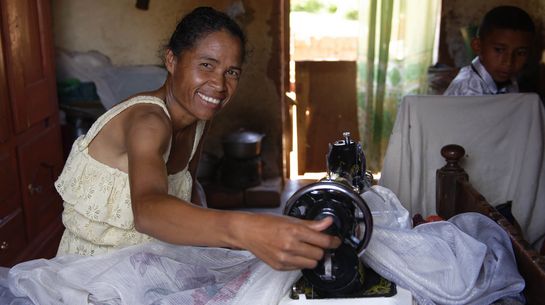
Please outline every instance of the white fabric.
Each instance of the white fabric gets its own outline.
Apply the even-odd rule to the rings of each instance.
[[[106,109],[110,109],[120,101],[140,92],[144,92],[154,90],[162,86],[165,81],[167,76],[167,72],[165,68],[159,66],[149,65],[127,66],[117,66],[113,65],[107,56],[97,51],[79,52],[72,52],[60,49],[56,49],[56,67],[57,79],[61,80],[73,78],[86,82],[92,82],[96,85],[96,90],[101,102]]]
[[[73,255],[59,257],[49,260],[40,259],[22,263],[10,269],[0,267],[0,304],[19,305],[43,304],[131,304],[277,304],[288,292],[291,286],[300,275],[299,271],[285,272],[275,271],[246,251],[237,251],[225,249],[178,246],[157,242],[123,248],[112,253],[89,257]],[[506,234],[497,224],[480,214],[468,213],[460,215],[448,222],[436,222],[410,229],[409,213],[390,190],[378,186],[362,195],[372,211],[374,222],[374,232],[368,247],[361,257],[372,268],[401,287],[408,289],[420,304],[488,304],[502,297],[517,297],[525,284],[517,271],[509,239]]]
[[[436,170],[444,166],[445,162],[440,153],[441,148],[448,144],[458,144],[464,147],[467,153],[462,165],[469,175],[470,181],[493,206],[513,200],[512,212],[522,228],[526,238],[531,243],[535,242],[545,235],[545,164],[543,147],[545,134],[544,109],[539,97],[534,94],[504,94],[492,96],[406,96],[401,104],[385,156],[380,184],[392,190],[411,214],[420,213],[424,216],[435,213],[435,184]]]
[[[411,230],[409,214],[391,190],[376,185],[371,192],[364,193],[363,197],[372,211],[374,223],[373,233],[370,243],[361,257],[365,263],[382,276],[411,291],[413,296],[421,305],[434,304],[489,304],[503,297],[521,298],[520,293],[524,287],[524,281],[518,272],[509,236],[494,221],[478,213],[464,213],[456,216],[447,221],[434,222],[421,225]]]
[[[159,242],[128,247],[109,254],[87,257],[72,255],[46,260],[42,259],[25,262],[13,267],[5,278],[7,268],[0,268],[0,303],[13,305],[18,304],[37,304],[41,305],[120,304],[128,305],[151,304],[191,304],[195,305],[212,304],[259,304],[270,305],[277,304],[283,296],[287,294],[293,283],[300,275],[299,271],[284,272],[276,271],[255,257],[250,252],[215,248],[188,247],[171,245]]]

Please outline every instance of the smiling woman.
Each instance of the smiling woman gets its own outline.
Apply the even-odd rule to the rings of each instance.
[[[51,260],[28,261],[15,266],[10,270],[0,269],[0,304],[9,304],[11,295],[6,292],[6,284],[13,294],[31,299],[33,304],[85,304],[89,302],[104,304],[175,304],[227,302],[247,304],[253,303],[240,298],[261,296],[260,304],[275,304],[288,289],[300,269],[315,267],[326,250],[340,246],[339,238],[323,233],[332,223],[331,217],[313,221],[278,215],[216,210],[207,207],[195,177],[204,136],[207,132],[209,123],[230,100],[238,87],[245,51],[245,36],[237,24],[225,14],[209,7],[199,7],[183,18],[172,35],[164,56],[167,75],[164,85],[153,91],[143,92],[120,102],[96,120],[87,133],[75,141],[64,168],[55,185],[64,202],[63,221],[65,229],[56,257]],[[277,272],[273,270],[298,270],[291,272]],[[245,288],[260,290],[259,295]]]
[[[242,55],[239,38],[224,30],[207,34],[194,49],[178,59],[172,50],[168,50],[166,54],[166,67],[171,77],[167,79],[165,93],[167,107],[179,107],[184,108],[184,118],[172,118],[176,121],[181,121],[185,125],[190,125],[195,119],[208,120],[230,100],[237,86],[241,71]]]
[[[195,177],[204,135],[207,131],[208,123],[230,100],[237,89],[245,54],[245,35],[236,23],[226,15],[211,8],[203,7],[196,9],[181,20],[166,47],[164,59],[168,74],[165,83],[157,90],[141,93],[115,106],[96,121],[87,134],[76,140],[63,172],[55,184],[64,201],[63,221],[66,228],[56,256],[68,254],[95,255],[117,251],[121,248],[158,239],[172,244],[225,247],[249,250],[275,269],[287,270],[312,267],[320,260],[325,249],[335,247],[340,243],[338,239],[321,232],[332,223],[329,218],[318,221],[303,221],[289,217],[222,211],[206,208],[206,203]]]

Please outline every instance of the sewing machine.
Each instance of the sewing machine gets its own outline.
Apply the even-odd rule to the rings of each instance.
[[[371,187],[372,177],[366,170],[366,161],[361,144],[351,139],[349,132],[343,132],[343,139],[330,144],[327,156],[327,176],[296,191],[288,200],[283,214],[308,220],[317,220],[329,217],[333,217],[333,223],[325,232],[339,237],[343,243],[337,249],[326,251],[323,258],[314,269],[302,269],[303,277],[292,287],[291,291],[279,304],[356,304],[365,300],[366,304],[412,304],[411,292],[401,288],[377,275],[370,269],[365,267],[359,258],[371,239],[373,228],[373,220],[370,209],[361,195]],[[365,292],[373,278],[378,278],[386,292],[379,296],[371,296]]]

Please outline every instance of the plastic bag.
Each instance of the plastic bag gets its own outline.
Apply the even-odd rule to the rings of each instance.
[[[166,81],[167,72],[164,68],[157,66],[150,65],[132,66],[114,66],[108,57],[98,51],[78,52],[70,52],[60,49],[56,51],[57,78],[61,80],[74,78],[84,82],[94,82],[97,92],[101,102],[106,109],[110,109],[114,105],[137,93],[158,89]]]

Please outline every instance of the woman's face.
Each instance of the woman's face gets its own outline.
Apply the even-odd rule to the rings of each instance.
[[[170,87],[167,91],[167,101],[174,99],[184,110],[184,119],[190,120],[195,119],[208,120],[228,102],[236,90],[241,72],[241,43],[239,38],[226,31],[222,30],[208,34],[196,42],[194,47],[183,52],[180,56],[176,57],[169,51],[167,55],[166,65],[171,77]]]

